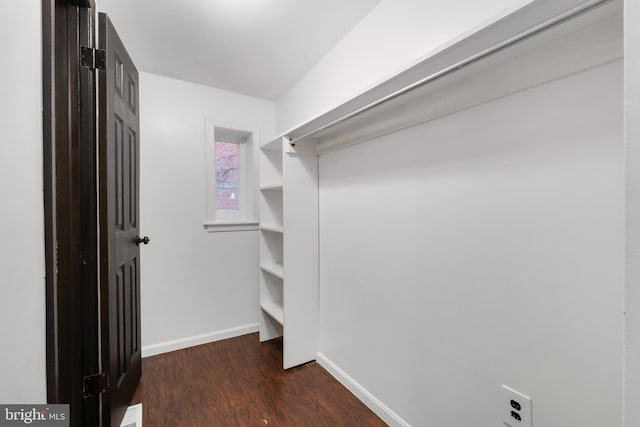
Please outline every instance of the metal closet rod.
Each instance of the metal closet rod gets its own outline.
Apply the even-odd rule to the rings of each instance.
[[[614,0],[590,0],[524,31],[471,56],[426,77],[408,86],[381,98],[316,129],[297,137],[286,136],[290,144],[294,145],[298,141],[337,125],[378,106],[386,102],[396,98],[417,88],[424,86],[498,53],[506,49],[571,20],[591,11]]]

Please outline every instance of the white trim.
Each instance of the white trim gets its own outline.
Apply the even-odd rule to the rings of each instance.
[[[259,328],[259,323],[250,324],[194,336],[165,342],[142,347],[142,356],[143,358],[195,346],[248,334],[258,332]]]
[[[317,355],[317,362],[369,408],[384,421],[391,426],[406,427],[412,427],[405,421],[397,414],[385,405],[372,394],[340,368],[332,362],[325,356],[320,351]]]
[[[257,223],[258,211],[258,201],[257,146],[260,136],[257,126],[227,123],[206,117],[205,166],[206,170],[205,201],[205,229],[212,232],[221,231],[243,231],[256,229],[244,227],[245,223]],[[215,144],[217,132],[221,132],[228,140],[230,135],[235,135],[238,139],[228,142],[239,143],[240,153],[240,209],[236,211],[216,210],[216,153]],[[228,227],[229,223],[244,224],[234,229]]]
[[[215,146],[215,123],[213,120],[206,118],[206,131],[205,148],[206,152],[205,161],[206,179],[205,208],[205,217],[211,220],[215,220],[216,204],[215,196],[216,192],[216,178],[215,163],[216,159]]]
[[[259,229],[259,223],[257,220],[249,221],[209,221],[205,220],[203,223],[203,227],[209,232],[219,232],[242,231],[254,231]]]

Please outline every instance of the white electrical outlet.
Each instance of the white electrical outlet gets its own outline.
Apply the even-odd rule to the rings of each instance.
[[[504,424],[510,427],[532,427],[532,402],[531,398],[503,384],[502,389],[502,404],[503,420]]]

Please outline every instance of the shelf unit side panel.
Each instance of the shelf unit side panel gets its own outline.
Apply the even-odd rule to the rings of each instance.
[[[285,266],[284,281],[284,308],[285,314],[283,359],[285,368],[296,366],[316,359],[318,348],[318,157],[314,154],[286,154],[284,160],[283,218],[286,229],[283,241],[283,250]]]

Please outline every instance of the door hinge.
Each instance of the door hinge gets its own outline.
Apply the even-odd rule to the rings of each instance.
[[[95,374],[87,376],[83,378],[83,397],[97,396],[104,393],[108,391],[110,385],[109,382],[109,376],[103,373],[101,374]]]
[[[87,67],[93,69],[105,69],[106,59],[106,55],[104,50],[96,49],[84,46],[81,46],[80,57],[80,62],[83,67]]]

